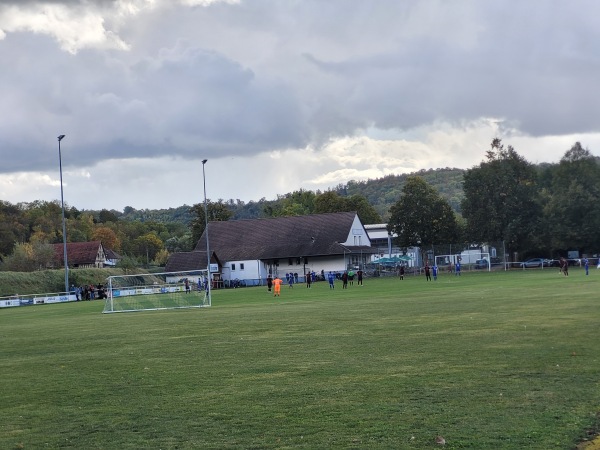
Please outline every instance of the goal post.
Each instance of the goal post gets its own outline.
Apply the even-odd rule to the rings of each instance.
[[[106,298],[103,313],[126,312],[140,311],[207,307],[211,306],[211,298],[207,270],[196,270],[192,271],[170,272],[111,276],[106,279]]]
[[[435,256],[435,264],[441,269],[442,267],[451,268],[455,267],[456,263],[460,262],[462,267],[470,266],[476,269],[481,269],[491,271],[491,261],[489,252],[476,252],[478,253],[460,254],[438,255]]]

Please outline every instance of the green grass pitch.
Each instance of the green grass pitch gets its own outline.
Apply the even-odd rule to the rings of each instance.
[[[426,282],[424,277],[365,279],[365,285],[330,290],[326,282],[315,283],[310,290],[303,285],[283,286],[280,298],[275,298],[262,287],[213,291],[212,307],[122,314],[102,314],[103,301],[0,309],[0,449],[69,448],[73,449],[320,448],[437,448],[436,436],[443,436],[449,449],[572,449],[591,430],[597,430],[600,407],[600,273],[572,270],[569,277],[558,276],[558,270],[518,270],[507,273],[465,273],[460,278],[444,274],[435,282]]]

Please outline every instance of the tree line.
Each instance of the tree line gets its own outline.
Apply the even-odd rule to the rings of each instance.
[[[457,243],[505,242],[509,251],[552,257],[564,254],[568,250],[578,250],[583,253],[596,253],[600,251],[600,203],[600,160],[577,142],[567,151],[559,163],[534,165],[524,158],[511,146],[505,147],[500,139],[494,139],[480,164],[467,170],[445,168],[400,175],[391,175],[376,180],[352,181],[323,192],[303,189],[279,196],[274,200],[249,201],[229,200],[207,201],[208,221],[274,217],[348,211],[356,211],[364,224],[387,223],[389,230],[398,236],[396,244],[402,247]],[[128,205],[122,212],[104,209],[96,212],[66,206],[67,241],[74,242],[101,240],[105,246],[122,255],[124,263],[132,265],[164,265],[170,253],[193,250],[206,225],[204,202],[193,205],[159,210],[138,210]],[[60,203],[43,201],[15,204],[0,200],[0,270],[35,270],[49,266],[53,257],[48,245],[62,242],[62,220]]]
[[[511,146],[505,147],[500,139],[494,139],[482,162],[463,174],[463,198],[460,203],[460,213],[453,210],[449,202],[421,178],[412,176],[404,186],[399,200],[392,207],[388,230],[398,236],[397,243],[400,247],[418,246],[427,248],[434,245],[503,242],[510,255],[517,252],[524,257],[531,255],[556,258],[567,255],[569,250],[576,250],[582,254],[596,255],[600,250],[600,199],[600,160],[578,142],[568,150],[557,164],[532,165]]]
[[[176,212],[178,219],[173,221],[172,215],[146,210],[139,211],[127,206],[122,213],[107,210],[95,211],[80,211],[76,208],[66,206],[65,212],[67,242],[102,241],[103,245],[122,256],[121,266],[163,266],[172,252],[192,251],[205,228],[205,209],[203,203],[170,210]],[[14,205],[0,200],[0,270],[11,271],[30,271],[52,267],[55,259],[53,244],[63,242],[61,204],[57,201],[38,201]],[[323,193],[301,190],[296,192],[280,196],[276,201],[261,202],[254,213],[256,217],[274,217],[328,212],[357,211],[366,223],[381,222],[381,217],[362,195],[343,197],[332,191]],[[209,221],[236,219],[236,211],[231,202],[220,201],[206,201]],[[156,218],[162,214],[162,221]]]

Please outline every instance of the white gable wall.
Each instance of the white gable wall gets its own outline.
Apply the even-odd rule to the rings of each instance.
[[[357,215],[355,215],[353,222],[346,241],[341,243],[342,245],[349,246],[370,246],[370,241],[365,229]]]

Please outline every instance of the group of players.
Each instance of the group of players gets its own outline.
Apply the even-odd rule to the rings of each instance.
[[[337,279],[342,281],[342,288],[346,289],[349,284],[353,286],[355,277],[357,278],[357,285],[362,286],[363,284],[363,271],[358,269],[355,273],[353,270],[346,270],[342,273],[335,273],[331,271],[326,275],[324,270],[321,271],[321,279],[327,279],[330,289],[335,289],[335,280]],[[270,273],[267,279],[267,284],[268,292],[273,291],[275,297],[281,297],[281,287],[284,282],[279,276],[272,277]],[[316,279],[314,272],[307,272],[305,276],[306,287],[311,288],[313,283]],[[290,288],[293,288],[294,284],[298,282],[298,279],[292,274],[286,274],[286,279]]]

